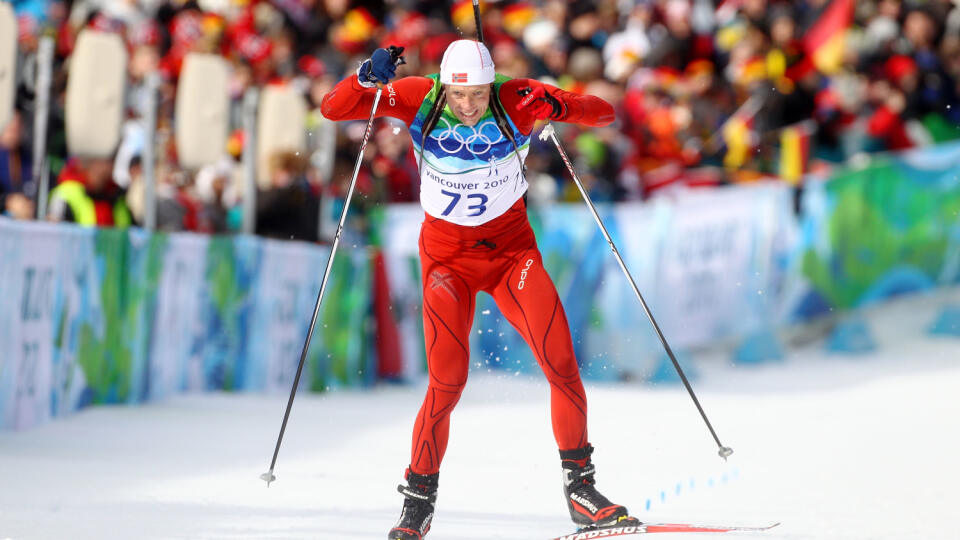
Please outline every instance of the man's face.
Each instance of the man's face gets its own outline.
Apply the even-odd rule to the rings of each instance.
[[[7,150],[11,150],[17,148],[20,142],[21,118],[19,112],[14,112],[14,113],[7,124],[0,132],[0,148]]]
[[[445,90],[447,103],[456,117],[466,126],[474,126],[486,112],[489,105],[490,94],[491,90],[490,85],[460,86],[446,85]]]
[[[87,175],[87,190],[95,193],[103,190],[109,183],[112,178],[112,171],[113,167],[111,159],[97,158],[90,158],[85,162],[85,166]]]

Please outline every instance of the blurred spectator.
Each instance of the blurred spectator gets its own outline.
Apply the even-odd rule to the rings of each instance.
[[[197,198],[200,204],[198,219],[200,223],[199,229],[219,233],[226,232],[231,229],[230,216],[230,208],[235,207],[240,200],[240,195],[235,178],[236,169],[232,160],[227,157],[216,163],[205,166],[198,172],[195,181]],[[233,225],[234,231],[238,228]]]
[[[0,214],[4,214],[15,219],[29,220],[35,218],[35,205],[33,201],[21,193],[15,193],[5,192],[3,188],[0,188]]]
[[[374,189],[379,192],[377,199],[386,202],[411,202],[419,200],[419,183],[418,172],[413,155],[409,137],[404,136],[405,126],[387,123],[377,131],[373,140],[374,144],[369,154],[371,158],[369,163]]]
[[[645,60],[646,66],[669,67],[679,71],[684,70],[687,64],[694,59],[694,37],[690,21],[691,5],[688,0],[668,0],[661,3],[662,13],[662,25],[659,32],[655,32],[655,38],[650,52]]]
[[[610,80],[621,83],[625,82],[627,77],[633,72],[640,61],[649,54],[651,46],[648,30],[653,18],[653,7],[651,2],[636,2],[625,17],[625,26],[622,30],[611,35],[604,44],[603,53],[605,68],[604,74]]]
[[[877,81],[871,87],[871,102],[876,107],[873,113],[868,119],[867,133],[879,142],[880,146],[895,150],[909,149],[913,144],[907,132],[903,116],[906,105],[906,99],[904,95],[898,88],[894,88],[886,81]]]
[[[257,191],[257,206],[256,233],[264,236],[282,239],[293,239],[311,241],[316,241],[318,237],[318,224],[319,196],[311,190],[305,176],[306,161],[294,152],[279,152],[271,156],[269,169],[270,173],[271,188]]]
[[[74,158],[69,161],[57,180],[57,185],[50,193],[50,203],[48,218],[54,221],[72,222],[84,226],[107,226],[126,227],[131,224],[132,219],[120,189],[112,180],[112,160],[108,158]]]
[[[4,129],[0,133],[0,214],[4,214],[17,219],[33,219],[35,215],[35,206],[33,201],[23,193],[25,185],[31,180],[32,166],[31,158],[26,145],[21,136],[21,117],[20,113],[15,113]]]
[[[169,166],[165,168],[159,168],[156,177],[156,199],[157,229],[161,231],[199,231],[198,211],[199,207],[188,194],[188,185],[189,179],[185,172],[173,166]]]
[[[19,112],[15,112],[7,124],[0,133],[0,195],[3,200],[0,204],[0,212],[5,212],[18,219],[29,219],[35,216],[33,202],[24,193],[26,186],[31,183],[33,170],[32,165],[32,160],[29,149],[29,143],[23,139],[22,116]]]

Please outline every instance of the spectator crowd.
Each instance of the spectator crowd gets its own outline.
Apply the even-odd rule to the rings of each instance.
[[[142,223],[144,212],[142,179],[144,82],[148,73],[159,72],[161,80],[155,149],[158,229],[216,233],[238,231],[243,218],[241,98],[247,88],[275,84],[296,87],[308,104],[306,153],[278,151],[267,160],[268,179],[257,187],[257,233],[275,237],[322,241],[322,209],[332,210],[350,180],[364,121],[332,124],[318,113],[322,96],[379,46],[402,45],[407,64],[398,68],[398,76],[434,73],[448,43],[476,35],[472,2],[324,0],[13,0],[18,30],[18,84],[14,117],[0,132],[0,210],[14,217],[78,221],[87,211],[70,199],[71,185],[79,186],[91,200],[95,224]],[[673,186],[708,186],[760,180],[802,183],[806,172],[826,169],[862,154],[936,144],[960,137],[960,0],[577,0],[485,1],[481,3],[484,36],[499,72],[509,76],[539,78],[569,90],[601,96],[617,108],[617,121],[607,128],[586,130],[558,124],[558,130],[585,183],[597,201],[640,200]],[[83,28],[121,34],[129,52],[126,124],[117,154],[108,159],[68,155],[64,132],[64,99],[70,54]],[[220,162],[194,170],[179,165],[173,134],[175,94],[184,56],[192,51],[222,55],[230,65],[231,135]],[[403,125],[386,120],[377,122],[358,181],[358,204],[369,209],[382,203],[416,201],[419,190],[414,155]],[[53,189],[68,193],[37,211],[36,157],[31,155],[36,98],[30,74],[40,36],[54,36],[56,56],[46,161]],[[537,139],[529,156],[532,203],[578,199],[557,153]]]

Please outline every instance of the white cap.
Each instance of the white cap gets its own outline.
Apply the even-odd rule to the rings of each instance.
[[[495,69],[489,50],[482,43],[472,40],[459,40],[452,43],[446,50],[441,61],[440,74],[440,80],[442,84],[470,86],[493,83],[495,79]]]

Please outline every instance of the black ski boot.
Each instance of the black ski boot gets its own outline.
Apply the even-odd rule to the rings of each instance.
[[[388,540],[422,540],[429,530],[434,512],[434,506],[436,499],[438,484],[438,474],[426,475],[421,475],[414,473],[408,468],[406,472],[407,485],[399,485],[398,490],[405,498],[400,518],[388,535]]]
[[[629,517],[627,509],[623,506],[613,504],[605,497],[596,490],[594,477],[595,469],[590,457],[594,449],[589,444],[581,448],[560,452],[563,471],[564,491],[569,512],[574,523],[584,528],[603,527],[620,523],[627,519],[637,521]]]

